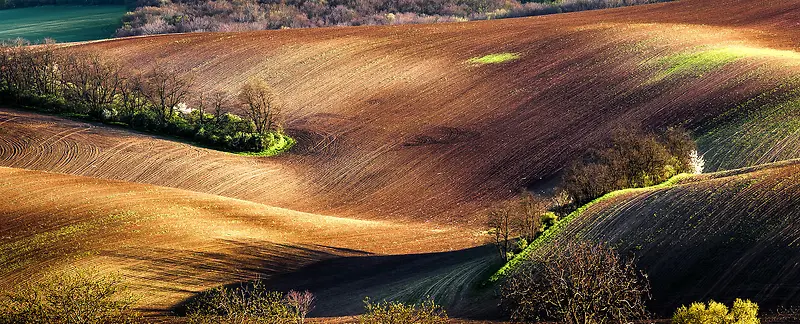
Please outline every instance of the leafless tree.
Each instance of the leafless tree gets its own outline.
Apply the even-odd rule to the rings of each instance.
[[[573,200],[567,191],[562,188],[557,188],[551,198],[551,205],[553,209],[557,210],[561,210],[567,206],[573,203]]]
[[[148,101],[151,107],[163,124],[167,124],[170,119],[174,115],[176,106],[180,103],[187,101],[191,88],[191,78],[184,76],[176,71],[163,68],[157,66],[143,76],[143,80],[140,84],[142,94]]]
[[[143,83],[141,74],[134,72],[130,72],[127,77],[123,77],[120,81],[119,94],[122,111],[122,115],[127,116],[132,116],[135,112],[144,111],[148,104],[147,100],[143,94],[142,83]]]
[[[524,193],[519,203],[518,218],[517,225],[519,229],[519,235],[523,238],[530,242],[536,238],[542,228],[542,217],[547,211],[550,204],[547,200],[529,193]]]
[[[215,121],[219,122],[221,117],[226,111],[231,109],[231,101],[229,96],[227,93],[220,91],[215,91],[209,95],[210,107],[212,109]]]
[[[578,324],[595,323],[624,323],[648,317],[644,304],[650,297],[650,289],[646,275],[636,269],[633,258],[622,261],[616,251],[604,245],[587,242],[556,244],[552,249],[553,253],[535,257],[522,265],[520,269],[511,275],[501,288],[501,299],[503,308],[508,311],[514,320],[527,322],[544,320]]]
[[[496,246],[503,260],[508,261],[509,259],[509,254],[512,250],[512,245],[511,241],[514,237],[515,223],[514,214],[510,208],[499,208],[489,212],[487,224],[490,233],[493,237],[493,242]]]
[[[292,290],[288,292],[285,298],[288,305],[293,309],[298,320],[298,324],[303,324],[306,317],[309,312],[313,310],[314,307],[315,297],[312,293],[307,290],[302,292]]]
[[[64,80],[67,84],[67,88],[66,95],[67,99],[82,103],[92,115],[101,116],[104,109],[110,107],[123,85],[123,78],[120,72],[118,64],[103,58],[94,53],[89,53],[73,52],[65,62],[64,67]]]
[[[275,129],[278,124],[278,119],[281,113],[282,107],[272,89],[265,81],[259,79],[255,79],[246,83],[241,89],[239,93],[238,98],[243,108],[244,115],[254,122],[256,131],[259,134],[264,135]]]

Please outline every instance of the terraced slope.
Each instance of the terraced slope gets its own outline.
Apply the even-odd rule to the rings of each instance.
[[[590,207],[570,224],[555,240],[572,240],[576,238],[608,242],[623,251],[635,254],[639,265],[650,277],[653,289],[653,310],[668,315],[677,306],[695,301],[712,299],[729,302],[738,297],[753,299],[766,309],[800,304],[800,269],[797,265],[800,260],[800,228],[800,161],[796,160],[771,167],[690,178],[682,184],[666,188],[638,191],[616,197]],[[546,253],[549,247],[545,246],[535,253]]]
[[[139,307],[163,312],[195,293],[214,286],[271,277],[323,260],[345,257],[448,251],[477,244],[475,233],[449,227],[356,220],[310,214],[222,197],[169,188],[0,167],[0,248],[0,289],[7,290],[51,272],[67,268],[84,268],[105,273],[120,273],[142,298]],[[468,262],[474,255],[462,257],[462,262]],[[392,280],[388,275],[381,280]]]

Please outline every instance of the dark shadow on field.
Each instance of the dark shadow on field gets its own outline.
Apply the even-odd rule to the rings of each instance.
[[[293,272],[278,276],[265,282],[270,289],[285,291],[292,289],[312,291],[318,297],[317,306],[310,316],[317,317],[350,316],[363,313],[365,296],[373,301],[392,300],[408,302],[415,302],[430,296],[439,304],[443,305],[451,316],[466,318],[489,318],[497,316],[497,302],[493,287],[480,287],[485,281],[502,263],[496,255],[495,247],[490,244],[463,250],[436,253],[381,256],[361,256],[336,258],[318,262]]]
[[[304,265],[344,255],[369,255],[365,252],[314,245],[292,245],[258,241],[248,242],[224,240],[218,252],[204,252],[182,249],[158,248],[160,247],[146,248],[141,247],[102,252],[103,256],[137,262],[124,270],[136,278],[140,287],[150,287],[178,292],[192,292],[187,290],[174,287],[211,286],[225,282],[249,281],[259,277],[265,278],[279,274],[293,271]]]
[[[502,265],[493,245],[486,245],[462,250],[436,253],[378,256],[373,255],[351,256],[327,258],[304,267],[275,276],[265,276],[264,283],[268,289],[277,291],[308,290],[317,296],[316,306],[310,317],[332,317],[357,315],[363,313],[365,296],[373,301],[392,300],[407,302],[416,302],[429,296],[445,307],[451,317],[478,319],[494,318],[498,316],[498,303],[494,287],[481,287],[487,278]],[[233,288],[250,285],[251,280],[227,286]],[[337,249],[329,247],[320,247],[324,249]],[[276,270],[267,268],[268,272]]]

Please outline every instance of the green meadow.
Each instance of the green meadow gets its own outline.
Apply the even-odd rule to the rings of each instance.
[[[38,7],[0,10],[0,40],[8,40],[20,37],[35,42],[39,42],[46,38],[52,38],[59,42],[66,42],[83,41],[110,38],[117,28],[121,26],[121,19],[126,11],[126,6],[46,6]]]

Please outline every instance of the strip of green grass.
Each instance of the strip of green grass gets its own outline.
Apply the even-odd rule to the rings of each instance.
[[[235,154],[247,156],[268,157],[277,155],[288,151],[296,144],[296,140],[287,135],[282,133],[272,132],[267,135],[267,137],[270,141],[271,145],[263,151],[259,152],[240,152]]]
[[[681,181],[692,175],[688,174],[679,174],[660,184],[654,186],[642,188],[632,188],[615,191],[598,198],[580,207],[551,227],[530,243],[527,248],[518,254],[489,278],[489,283],[494,283],[504,278],[515,270],[537,250],[544,245],[549,243],[571,223],[575,219],[593,205],[612,198],[631,193],[669,187],[677,184]]]
[[[49,6],[0,10],[0,40],[6,40],[18,38],[23,38],[36,42],[40,42],[46,38],[51,38],[61,42],[85,41],[103,39],[112,37],[117,28],[121,26],[123,16],[126,12],[126,6]]]
[[[494,64],[507,62],[519,59],[521,56],[517,53],[511,53],[505,52],[507,53],[499,53],[491,54],[480,57],[475,57],[468,60],[466,63],[483,65],[488,64]]]

